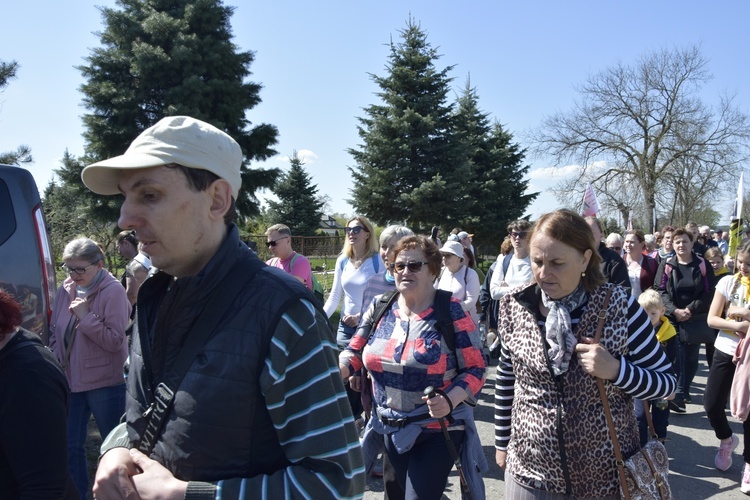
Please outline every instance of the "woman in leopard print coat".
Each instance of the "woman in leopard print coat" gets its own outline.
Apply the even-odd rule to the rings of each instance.
[[[612,445],[595,378],[604,378],[622,452],[626,458],[639,449],[639,436],[633,409],[633,397],[647,399],[667,397],[674,393],[676,383],[671,367],[656,338],[647,315],[626,290],[617,285],[605,284],[592,232],[583,218],[568,210],[559,210],[542,216],[530,234],[531,267],[536,283],[520,287],[505,295],[500,302],[498,331],[502,334],[501,354],[496,381],[496,458],[499,465],[506,469],[506,497],[516,499],[619,498],[619,479]],[[595,336],[599,313],[603,310],[607,291],[612,291],[599,344],[584,340]]]

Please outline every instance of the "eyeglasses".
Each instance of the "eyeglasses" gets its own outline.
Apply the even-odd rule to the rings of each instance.
[[[404,262],[397,262],[392,265],[392,269],[393,268],[399,273],[403,273],[406,268],[412,273],[419,273],[424,265],[429,263],[427,262],[413,261],[408,263]]]
[[[270,240],[266,242],[267,247],[275,247],[279,241],[280,241],[289,237],[287,236],[283,236],[285,237],[278,238],[275,240]]]
[[[356,234],[354,235],[359,234],[364,229],[367,233],[368,231],[362,226],[356,226],[352,227],[348,227],[344,228],[344,230],[347,235],[351,233]]]
[[[514,238],[525,239],[527,235],[527,232],[525,231],[521,231],[523,232],[511,232],[510,235]]]
[[[92,263],[85,267],[81,267],[73,268],[70,267],[66,264],[61,264],[61,268],[65,273],[70,274],[83,275],[87,270],[89,268],[98,263],[99,261]]]

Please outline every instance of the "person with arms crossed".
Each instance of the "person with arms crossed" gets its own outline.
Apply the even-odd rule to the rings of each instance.
[[[134,329],[125,419],[104,441],[93,493],[100,499],[141,498],[209,499],[260,498],[275,496],[322,498],[353,498],[364,492],[364,471],[361,450],[340,377],[335,377],[338,353],[324,314],[314,306],[313,294],[294,278],[264,264],[240,241],[237,228],[232,222],[241,183],[242,149],[230,136],[209,124],[183,115],[164,118],[138,136],[123,155],[90,165],[81,173],[85,185],[98,194],[123,194],[119,226],[135,230],[158,272],[143,283],[137,304],[137,323]],[[174,376],[184,364],[181,347],[195,344],[194,337],[206,337],[180,378]],[[214,323],[197,329],[214,316],[218,316]]]

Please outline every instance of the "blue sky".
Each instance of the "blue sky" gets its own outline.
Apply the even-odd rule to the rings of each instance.
[[[313,2],[231,1],[225,4],[237,6],[231,23],[238,48],[257,52],[251,79],[262,84],[261,103],[247,115],[253,123],[270,123],[279,127],[278,155],[266,163],[284,168],[293,149],[300,152],[321,193],[329,195],[331,212],[354,213],[346,201],[352,181],[348,168],[354,162],[346,150],[359,144],[356,125],[363,108],[378,101],[369,72],[383,76],[391,39],[397,41],[409,15],[419,22],[440,54],[439,67],[455,64],[453,88],[462,89],[469,75],[478,92],[480,107],[502,123],[524,147],[526,132],[538,126],[546,115],[572,108],[576,86],[593,74],[620,61],[629,64],[650,50],[700,45],[715,79],[705,88],[705,99],[711,103],[721,91],[736,93],[738,107],[750,114],[750,33],[746,23],[750,16],[750,2],[655,1],[570,1],[520,2],[478,1],[461,4],[443,1]],[[76,156],[83,154],[81,74],[75,69],[99,42],[94,33],[102,29],[101,15],[94,5],[113,6],[113,0],[26,1],[5,3],[3,10],[5,22],[0,35],[0,61],[16,60],[20,65],[18,76],[0,96],[0,150],[7,151],[27,143],[36,161],[29,167],[41,189],[49,182],[65,150]],[[534,218],[559,205],[546,190],[574,167],[551,164],[547,158],[529,158],[531,190],[543,192],[529,210]],[[728,187],[717,202],[728,207],[737,187]]]

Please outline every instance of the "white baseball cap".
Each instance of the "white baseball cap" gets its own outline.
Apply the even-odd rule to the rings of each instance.
[[[238,143],[227,134],[210,124],[187,116],[170,116],[162,119],[154,125],[143,131],[132,143],[124,154],[86,166],[82,172],[82,180],[89,189],[98,194],[107,195],[119,194],[118,186],[121,170],[146,168],[172,164],[209,171],[228,182],[232,188],[234,198],[237,200],[242,181],[240,170],[243,158],[242,151]]]

